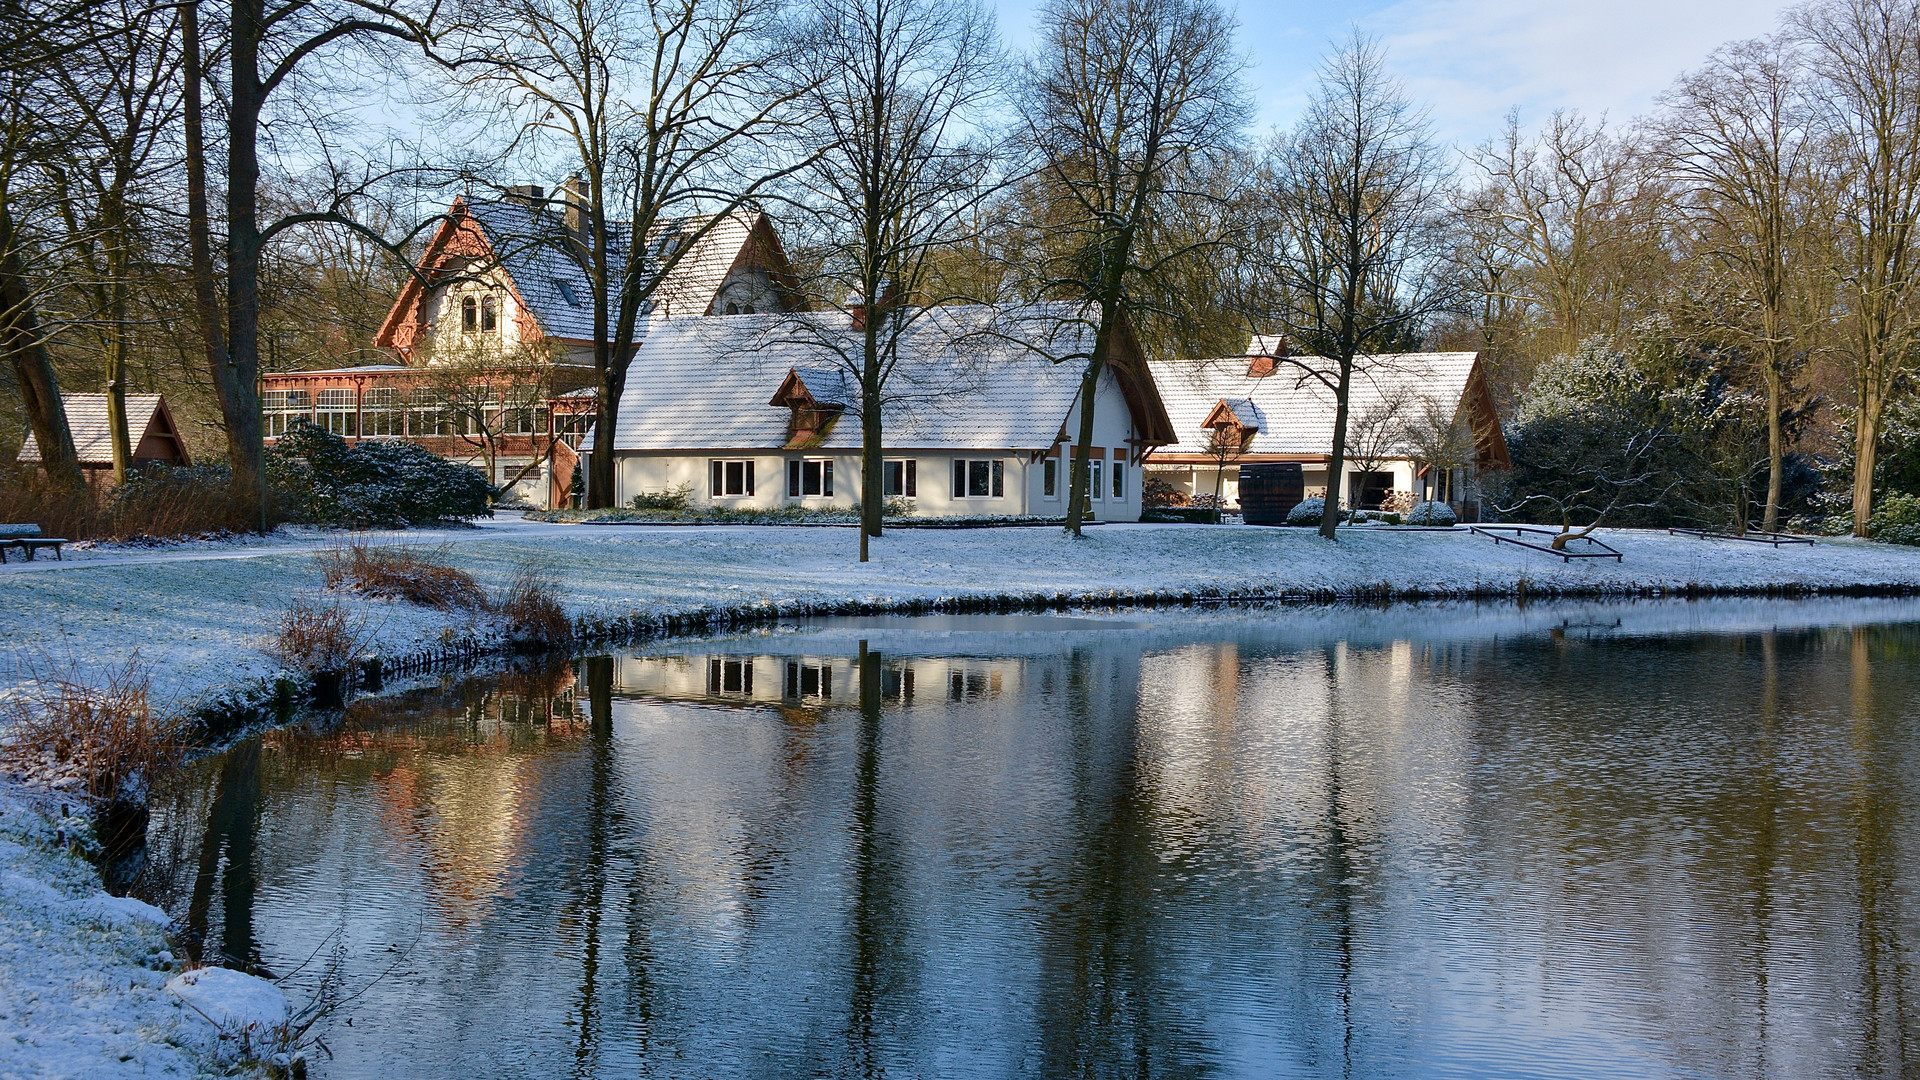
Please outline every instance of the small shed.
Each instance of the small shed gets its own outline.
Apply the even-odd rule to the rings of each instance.
[[[134,468],[156,463],[171,466],[191,465],[189,453],[162,394],[127,394],[126,414]],[[112,444],[107,410],[108,396],[103,393],[65,393],[61,396],[77,455],[84,471],[107,470],[112,468]],[[41,456],[36,439],[30,431],[17,460],[23,464],[41,464]]]

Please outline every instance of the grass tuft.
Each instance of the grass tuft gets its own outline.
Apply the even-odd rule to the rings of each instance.
[[[561,605],[548,579],[550,575],[543,566],[532,562],[521,565],[495,609],[509,624],[509,633],[524,647],[537,650],[553,650],[567,647],[572,643],[574,635],[572,622]]]
[[[371,637],[364,620],[351,614],[343,600],[336,596],[296,596],[283,611],[272,646],[272,652],[297,669],[308,674],[346,671]]]
[[[372,545],[363,540],[352,540],[321,551],[316,557],[327,589],[345,587],[363,596],[389,598],[443,610],[484,608],[486,601],[485,593],[469,574],[446,563],[446,547],[426,550],[397,545]]]

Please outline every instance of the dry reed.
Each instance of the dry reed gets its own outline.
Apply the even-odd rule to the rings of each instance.
[[[361,652],[371,636],[364,620],[352,615],[341,598],[296,596],[283,611],[272,647],[274,653],[297,669],[307,673],[344,672]]]
[[[0,706],[9,737],[1,749],[15,767],[53,766],[54,771],[78,775],[88,796],[101,801],[123,796],[141,797],[138,786],[179,763],[191,739],[192,727],[188,719],[156,710],[151,703],[149,678],[137,652],[121,664],[91,679],[72,669],[36,678]]]
[[[361,595],[394,599],[443,610],[484,608],[487,602],[483,591],[470,575],[447,564],[445,547],[425,551],[400,545],[372,545],[363,540],[352,540],[321,551],[317,556],[326,588],[332,589],[344,586]]]
[[[573,625],[548,581],[545,567],[532,563],[521,565],[495,609],[507,620],[511,637],[523,647],[538,650],[552,650],[570,646],[574,636]]]

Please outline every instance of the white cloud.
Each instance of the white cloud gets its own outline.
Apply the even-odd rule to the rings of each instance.
[[[1779,13],[1790,5],[1782,0],[1402,0],[1361,19],[1363,28],[1382,37],[1393,67],[1416,99],[1429,103],[1441,136],[1471,144],[1494,134],[1508,108],[1519,107],[1523,124],[1532,125],[1552,109],[1566,107],[1623,124],[1650,108],[1659,93],[1723,42],[1765,35],[1777,25]]]

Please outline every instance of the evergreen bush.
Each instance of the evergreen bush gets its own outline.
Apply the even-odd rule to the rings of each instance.
[[[1457,517],[1448,504],[1436,501],[1425,501],[1416,504],[1408,513],[1406,519],[1408,524],[1419,526],[1452,527],[1457,523]]]
[[[363,527],[405,527],[491,516],[491,489],[480,470],[452,463],[417,445],[398,441],[367,441],[356,445],[309,422],[295,423],[267,453],[268,480],[287,519],[306,523]]]
[[[1319,526],[1325,512],[1325,499],[1321,497],[1310,497],[1303,500],[1289,511],[1285,523],[1290,526]]]

